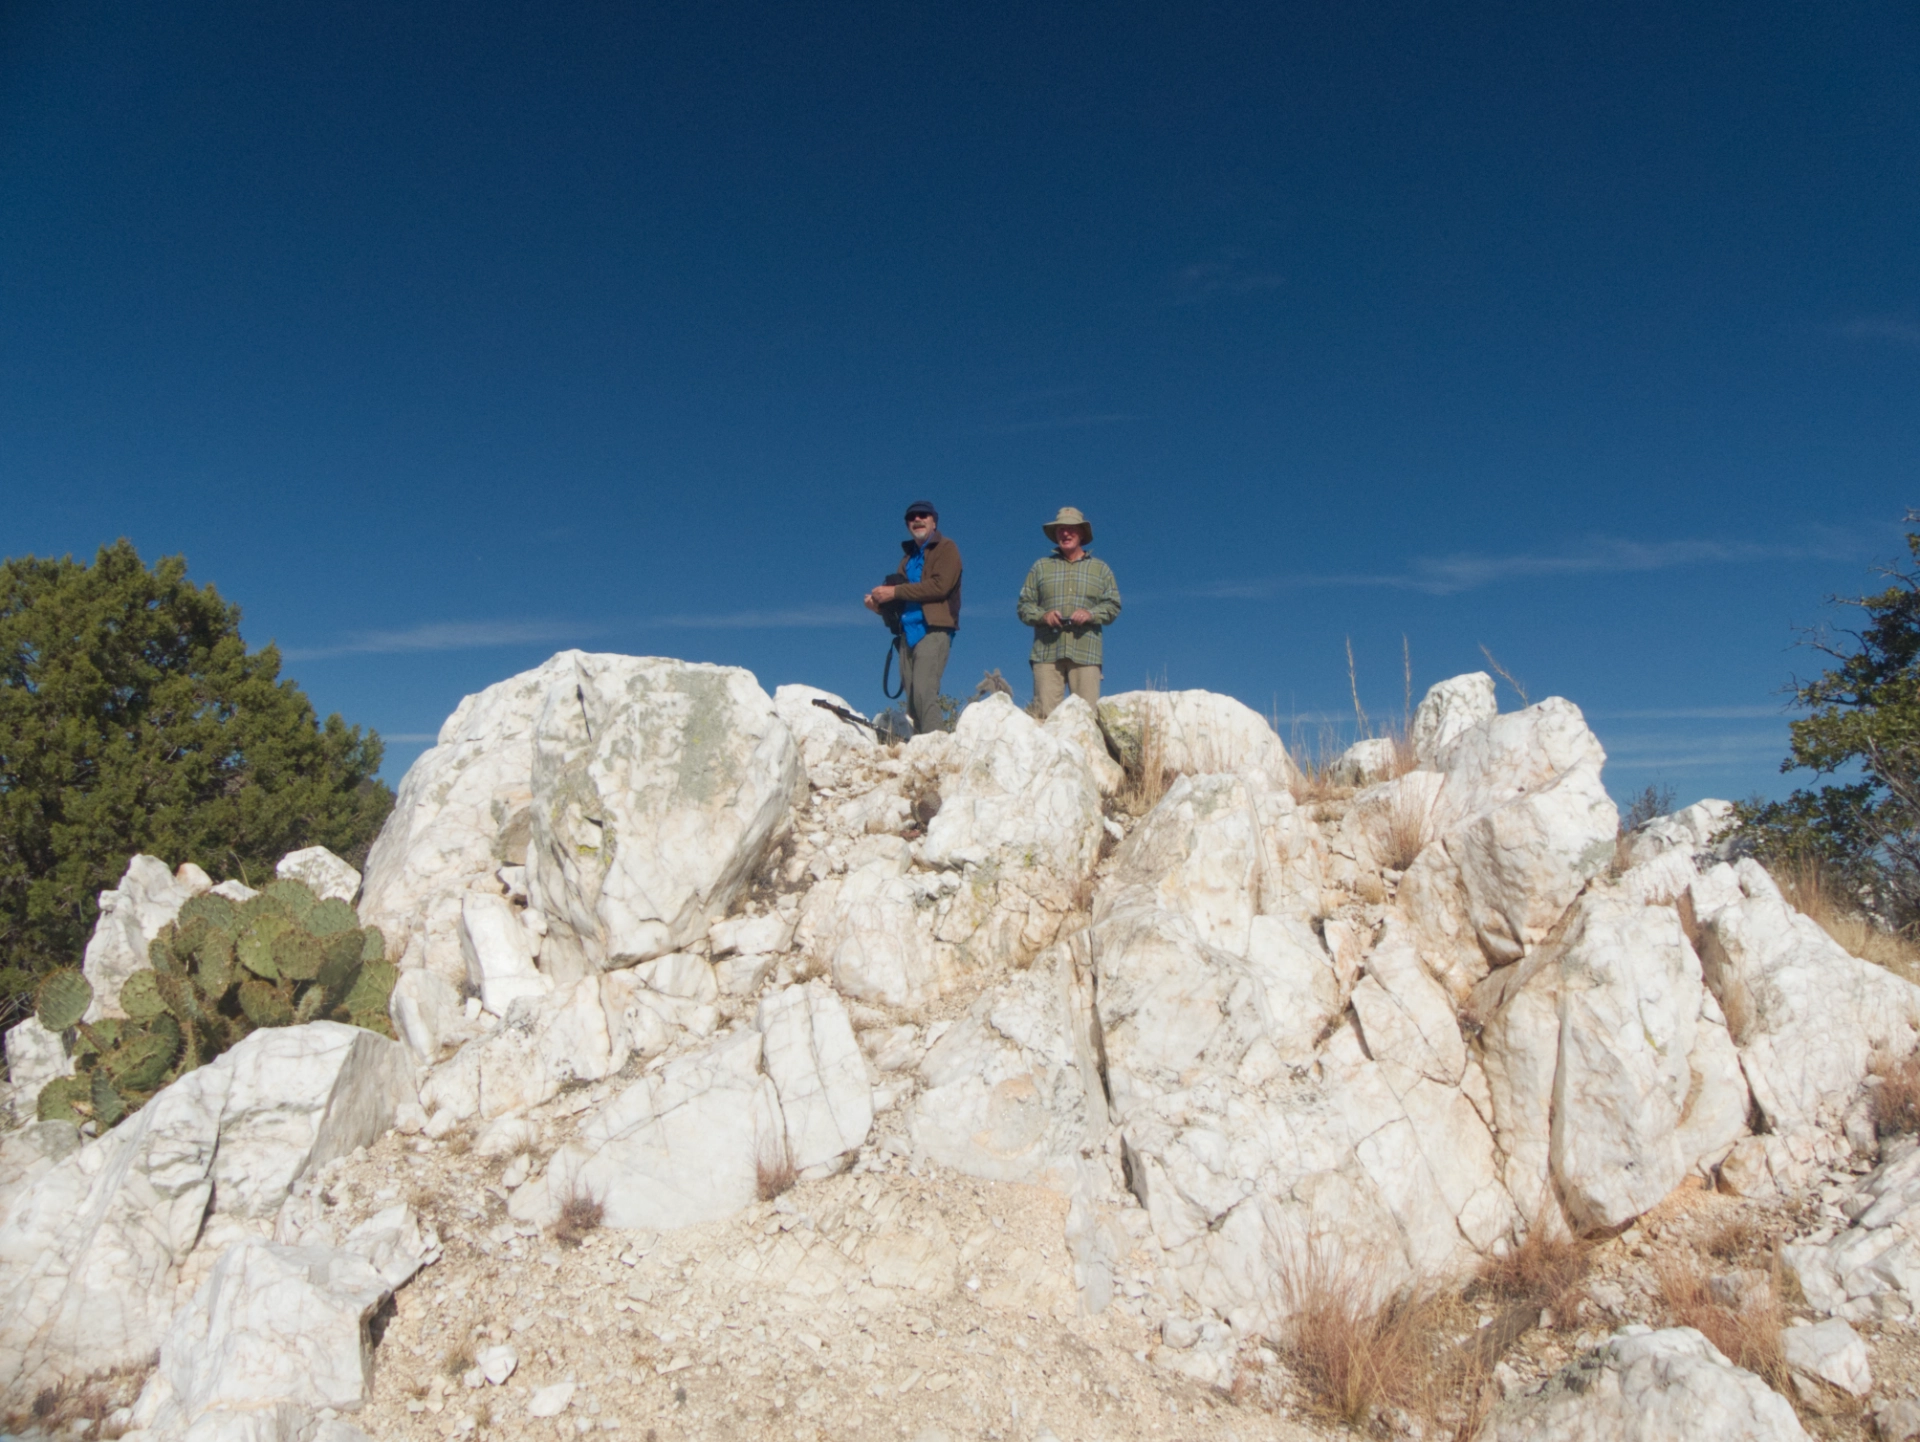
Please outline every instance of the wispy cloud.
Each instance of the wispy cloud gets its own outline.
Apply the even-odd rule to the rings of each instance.
[[[1271,291],[1285,285],[1285,276],[1255,264],[1252,252],[1237,247],[1221,250],[1214,258],[1179,267],[1172,275],[1172,296],[1174,304],[1191,304],[1222,296],[1243,296]]]
[[[635,623],[639,628],[683,629],[811,629],[849,626],[872,626],[874,617],[856,602],[766,610],[750,610],[726,613],[677,615],[655,618]]]
[[[1906,347],[1920,348],[1920,324],[1898,318],[1882,316],[1857,318],[1837,328],[1840,334],[1851,339],[1884,342]]]
[[[593,630],[574,623],[546,621],[484,621],[476,622],[428,622],[401,629],[352,632],[336,643],[322,646],[285,648],[282,653],[287,660],[318,659],[354,655],[425,653],[492,648],[582,639],[593,634]]]
[[[1563,552],[1492,555],[1462,552],[1444,556],[1416,558],[1399,572],[1308,574],[1230,579],[1188,593],[1223,599],[1258,599],[1291,589],[1347,587],[1405,589],[1436,595],[1458,594],[1508,580],[1590,574],[1649,572],[1692,566],[1786,560],[1847,558],[1857,553],[1857,545],[1845,539],[1792,546],[1716,540],[1684,540],[1645,542],[1599,536]]]
[[[1715,707],[1652,709],[1588,712],[1589,720],[1621,720],[1782,719],[1785,713],[1782,706],[1731,706]]]
[[[285,648],[281,654],[288,660],[326,659],[346,656],[445,652],[517,646],[583,642],[612,634],[660,630],[813,629],[872,625],[873,617],[855,602],[728,612],[670,615],[617,622],[513,621],[433,622],[392,630],[354,632],[328,645]]]
[[[1134,419],[1130,414],[1122,412],[1087,412],[1003,423],[991,424],[982,428],[987,434],[1012,434],[1091,427],[1117,423]]]
[[[1610,771],[1700,770],[1718,767],[1735,768],[1776,765],[1785,753],[1784,737],[1770,738],[1747,732],[1686,736],[1652,736],[1641,738],[1604,740],[1608,757],[1607,766]]]

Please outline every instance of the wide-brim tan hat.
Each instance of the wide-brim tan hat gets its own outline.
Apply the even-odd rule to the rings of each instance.
[[[1069,506],[1060,508],[1055,518],[1050,522],[1043,525],[1042,530],[1049,540],[1057,544],[1057,529],[1062,526],[1073,526],[1081,530],[1082,546],[1091,543],[1093,536],[1091,524],[1078,509]]]

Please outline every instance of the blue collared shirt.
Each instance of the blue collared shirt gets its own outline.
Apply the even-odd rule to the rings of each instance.
[[[903,634],[909,647],[916,646],[928,631],[922,606],[913,605],[902,610],[900,618]],[[923,577],[925,559],[924,548],[918,545],[904,563],[903,572],[909,584],[919,582]]]

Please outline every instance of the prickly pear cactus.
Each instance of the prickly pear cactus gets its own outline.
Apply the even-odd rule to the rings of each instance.
[[[359,928],[351,908],[336,899],[320,900],[301,882],[278,879],[244,904],[211,894],[194,897],[148,947],[151,969],[133,973],[121,990],[124,1019],[81,1020],[92,999],[92,988],[76,969],[54,973],[43,982],[37,999],[40,1021],[52,1031],[78,1030],[72,1044],[76,1075],[49,1083],[38,1100],[40,1119],[96,1120],[104,1129],[137,1110],[170,1081],[218,1056],[256,1028],[291,1025],[325,1018],[392,1035],[386,1007],[398,972],[385,962],[385,942],[377,928]]]
[[[92,987],[80,970],[68,968],[50,974],[40,985],[36,998],[36,1014],[42,1026],[52,1032],[65,1032],[79,1023],[92,1000]]]

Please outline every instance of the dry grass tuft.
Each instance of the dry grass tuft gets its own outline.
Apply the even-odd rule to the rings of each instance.
[[[1505,1301],[1532,1320],[1543,1310],[1550,1313],[1556,1325],[1568,1324],[1580,1296],[1581,1286],[1592,1263],[1592,1248],[1578,1239],[1550,1233],[1546,1226],[1535,1226],[1504,1256],[1487,1258],[1480,1267],[1470,1292]]]
[[[1876,1057],[1871,1066],[1871,1073],[1879,1082],[1872,1089],[1872,1103],[1876,1132],[1882,1137],[1920,1133],[1920,1052],[1898,1060],[1886,1056]]]
[[[1371,1268],[1311,1244],[1282,1269],[1281,1282],[1291,1316],[1279,1349],[1295,1379],[1306,1389],[1314,1410],[1329,1419],[1362,1429],[1397,1411],[1434,1421],[1443,1436],[1469,1437],[1478,1426],[1494,1398],[1488,1380],[1491,1362],[1473,1342],[1476,1328],[1460,1296],[1443,1292],[1424,1292],[1377,1302],[1378,1280]]]
[[[1767,1233],[1760,1223],[1751,1216],[1741,1214],[1726,1220],[1708,1238],[1705,1244],[1706,1253],[1720,1261],[1730,1263],[1752,1258],[1765,1252],[1769,1244]]]
[[[1715,1296],[1708,1277],[1696,1259],[1685,1257],[1667,1259],[1655,1266],[1657,1295],[1672,1325],[1695,1327],[1734,1364],[1753,1372],[1791,1400],[1790,1379],[1780,1337],[1787,1318],[1781,1299],[1780,1266],[1776,1257],[1765,1293],[1724,1300]]]
[[[557,1244],[571,1248],[578,1247],[588,1234],[600,1227],[604,1217],[604,1204],[588,1192],[574,1191],[562,1204],[560,1215],[549,1230]]]
[[[1813,920],[1847,951],[1862,959],[1881,966],[1907,980],[1920,984],[1920,948],[1910,939],[1876,926],[1816,859],[1802,857],[1770,869],[1790,905]]]
[[[763,1147],[756,1158],[756,1191],[760,1201],[767,1202],[773,1200],[793,1187],[797,1179],[797,1173],[783,1139],[771,1147]]]
[[[1394,797],[1387,817],[1379,859],[1383,868],[1403,872],[1409,867],[1432,838],[1432,819],[1429,805],[1418,793],[1406,788],[1400,788]]]
[[[68,1429],[78,1421],[89,1424],[85,1434],[90,1438],[117,1438],[124,1429],[106,1424],[111,1412],[132,1402],[145,1368],[118,1369],[41,1388],[24,1411],[8,1413],[0,1422],[9,1433],[54,1433]]]

